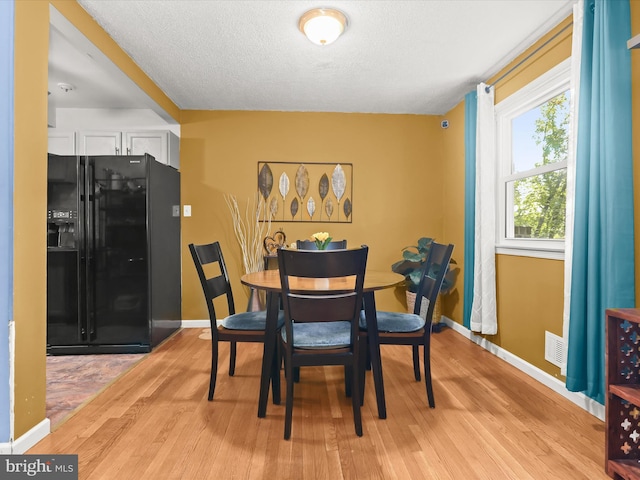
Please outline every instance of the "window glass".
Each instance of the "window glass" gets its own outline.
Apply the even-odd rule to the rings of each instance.
[[[542,165],[565,160],[568,146],[569,109],[570,101],[570,90],[554,97],[543,104],[520,115],[512,120],[512,169],[513,173],[526,171]]]
[[[563,239],[565,227],[566,185],[566,168],[539,173],[540,167],[561,162],[565,164],[568,150],[569,108],[569,99],[570,94],[568,90],[514,118],[511,123],[512,173],[524,172],[529,174],[511,182],[507,182],[508,196],[512,198],[512,219],[507,219],[506,238]]]
[[[565,231],[566,201],[566,168],[541,174],[527,177],[507,183],[507,189],[512,190],[513,200],[513,216],[512,220],[513,229],[507,232],[508,238],[555,239],[564,239]]]

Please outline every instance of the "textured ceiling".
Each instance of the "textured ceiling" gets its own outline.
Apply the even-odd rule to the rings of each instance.
[[[478,81],[486,80],[571,12],[572,0],[384,0],[314,2],[303,0],[268,1],[192,0],[78,0],[81,5],[181,109],[311,111],[380,113],[443,114],[458,103]],[[307,40],[297,28],[298,19],[307,10],[318,6],[339,8],[350,20],[346,32],[332,45],[320,47]]]

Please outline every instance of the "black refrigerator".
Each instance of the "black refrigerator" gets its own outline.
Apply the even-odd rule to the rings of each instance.
[[[51,354],[138,353],[147,352],[180,327],[181,316],[180,195],[180,173],[172,167],[159,163],[150,155],[128,156],[61,156],[48,154],[47,266],[47,352]]]

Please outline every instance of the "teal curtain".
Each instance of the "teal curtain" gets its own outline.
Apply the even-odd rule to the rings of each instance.
[[[470,322],[474,285],[475,214],[476,172],[476,135],[477,113],[477,93],[474,89],[465,96],[465,207],[464,230],[464,282],[463,325],[470,329]]]
[[[631,82],[630,54],[625,44],[630,37],[630,0],[587,0],[585,4],[580,78],[576,170],[574,235],[566,386],[570,391],[583,392],[589,397],[603,404],[605,399],[605,308],[635,307],[634,225],[633,196]]]

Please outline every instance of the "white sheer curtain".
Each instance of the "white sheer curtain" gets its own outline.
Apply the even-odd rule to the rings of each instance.
[[[572,271],[574,215],[577,135],[580,74],[582,43],[582,29],[584,9],[584,0],[579,0],[573,7],[573,23],[571,69],[570,94],[570,124],[567,166],[566,205],[565,245],[564,266],[564,301],[563,320],[564,358],[567,358],[567,352],[569,333],[569,327]],[[566,363],[561,369],[561,374],[566,375]]]
[[[496,196],[495,186],[496,178],[496,150],[494,100],[494,89],[481,82],[477,88],[477,132],[476,155],[476,201],[475,234],[474,289],[474,293],[471,314],[470,327],[472,331],[490,335],[497,334],[496,290],[495,272]]]

